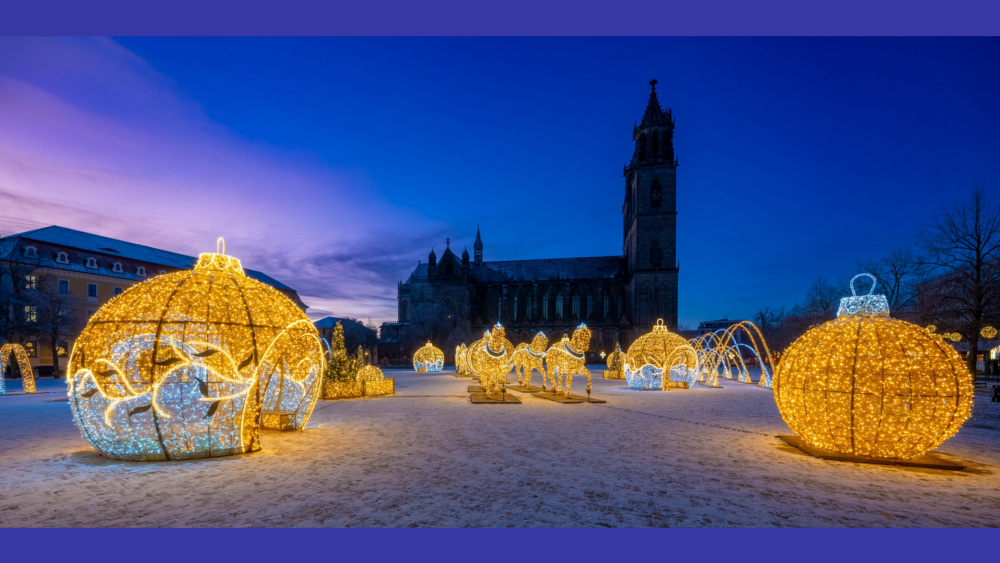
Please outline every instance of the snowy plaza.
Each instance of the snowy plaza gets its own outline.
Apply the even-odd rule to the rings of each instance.
[[[934,451],[938,457],[967,466],[963,471],[951,471],[829,461],[813,458],[775,438],[791,433],[779,414],[771,390],[723,379],[722,388],[667,391],[635,391],[619,380],[594,379],[593,397],[607,400],[606,404],[560,404],[517,392],[521,405],[477,405],[469,402],[469,378],[459,378],[450,367],[437,374],[385,369],[385,376],[396,379],[396,396],[319,402],[304,432],[263,432],[263,450],[243,455],[166,463],[113,461],[101,456],[83,439],[71,416],[64,380],[41,379],[36,394],[19,395],[20,381],[8,380],[8,396],[0,397],[0,476],[0,527],[322,526],[345,527],[598,527],[994,527],[1000,524],[1000,408],[983,387],[977,387],[971,417],[958,434]]]

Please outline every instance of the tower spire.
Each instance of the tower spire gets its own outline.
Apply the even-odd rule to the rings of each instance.
[[[477,223],[477,232],[476,239],[474,245],[474,261],[477,266],[481,265],[483,260],[483,243],[481,237],[479,225]]]
[[[664,113],[658,99],[655,87],[658,82],[655,78],[649,82],[651,89],[644,116],[639,126],[640,128],[649,125],[659,123],[668,119],[668,115]]]

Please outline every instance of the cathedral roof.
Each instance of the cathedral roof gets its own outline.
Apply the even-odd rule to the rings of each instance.
[[[651,89],[650,95],[642,121],[639,127],[661,123],[669,121],[669,116],[663,111],[658,99],[655,87],[657,81],[654,79],[650,81]]]
[[[413,271],[405,283],[409,284],[413,281],[417,280],[422,281],[426,281],[428,277],[428,264],[424,263],[420,263]]]
[[[602,257],[592,257],[499,261],[484,262],[482,266],[471,271],[471,277],[479,282],[526,281],[542,281],[564,279],[590,279],[613,278],[619,271],[622,259],[618,256],[606,256]]]

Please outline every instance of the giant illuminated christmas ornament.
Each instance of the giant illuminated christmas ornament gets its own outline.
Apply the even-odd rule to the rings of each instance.
[[[223,246],[216,254],[201,254],[194,269],[161,275],[133,286],[101,307],[92,317],[77,340],[69,362],[68,394],[73,416],[84,437],[105,456],[125,460],[172,460],[237,454],[260,450],[259,427],[304,428],[319,395],[324,358],[318,332],[300,308],[272,287],[245,276],[239,260],[225,255]]]
[[[886,460],[905,460],[919,456],[939,445],[957,432],[970,414],[973,392],[972,376],[954,349],[939,337],[918,326],[890,317],[885,295],[873,295],[875,278],[869,274],[860,274],[850,281],[853,295],[842,299],[836,319],[809,330],[788,348],[776,370],[774,381],[775,400],[785,422],[808,445],[841,453]],[[867,295],[858,296],[853,286],[861,275],[871,278],[872,288]]]
[[[482,338],[472,343],[468,348],[466,352],[465,359],[466,373],[473,376],[475,378],[480,377],[473,363],[473,359],[478,351],[483,347],[485,347],[490,337],[490,331],[485,331]]]
[[[534,337],[530,344],[524,343],[517,345],[512,360],[514,371],[518,378],[518,384],[529,388],[533,370],[538,370],[544,379],[545,370],[544,366],[545,350],[548,343],[548,338],[540,330]]]
[[[4,377],[8,365],[12,365],[16,361],[21,375],[23,388],[24,393],[35,393],[36,390],[33,371],[25,349],[20,344],[8,343],[0,347],[0,396],[5,395],[6,391]]]
[[[624,371],[626,380],[631,388],[646,389],[664,390],[673,387],[687,388],[696,381],[699,373],[698,366],[698,357],[694,348],[682,337],[669,331],[662,320],[658,320],[652,331],[640,337],[630,346],[626,355]]]
[[[552,382],[554,393],[559,393],[562,387],[566,397],[570,397],[570,391],[573,375],[585,375],[588,380],[586,391],[590,394],[592,382],[591,374],[585,365],[585,352],[588,351],[591,337],[591,332],[585,324],[580,324],[574,332],[571,339],[564,335],[562,340],[550,348],[546,353],[546,371],[543,380],[543,390],[546,384],[546,378]]]
[[[505,331],[502,325],[498,322],[493,329],[487,333],[485,340],[476,344],[474,348],[470,348],[471,357],[470,364],[473,372],[479,375],[481,387],[488,394],[494,394],[499,392],[501,383],[505,383],[507,374],[510,372],[512,365],[511,361],[515,348],[513,344],[505,338]]]
[[[417,350],[413,357],[414,369],[418,372],[441,372],[444,362],[444,353],[433,345],[429,340],[426,345]]]
[[[604,373],[604,378],[609,379],[625,379],[624,371],[625,355],[620,348],[620,344],[616,344],[616,349],[607,358],[607,369]]]
[[[717,388],[719,373],[728,379],[733,379],[735,372],[737,380],[743,383],[752,383],[746,358],[755,357],[762,373],[757,385],[767,388],[772,388],[774,358],[767,346],[763,334],[756,325],[748,321],[741,321],[723,329],[706,333],[691,341],[691,345],[697,353],[699,369],[698,380],[708,386]]]

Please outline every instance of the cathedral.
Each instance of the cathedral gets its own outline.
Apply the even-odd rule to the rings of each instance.
[[[676,260],[676,169],[678,164],[673,145],[674,123],[671,110],[662,110],[652,79],[649,99],[641,122],[633,128],[634,151],[623,171],[625,181],[622,210],[622,251],[620,256],[483,261],[484,242],[478,229],[471,258],[466,249],[459,258],[447,245],[439,259],[432,249],[426,263],[421,262],[405,282],[398,283],[398,323],[384,323],[382,338],[395,336],[423,311],[434,309],[446,315],[453,327],[476,338],[499,321],[504,326],[508,338],[515,343],[530,341],[533,334],[542,329],[552,341],[584,322],[593,331],[592,352],[612,352],[616,343],[624,349],[639,336],[651,330],[658,318],[676,331],[678,310],[678,264]]]

